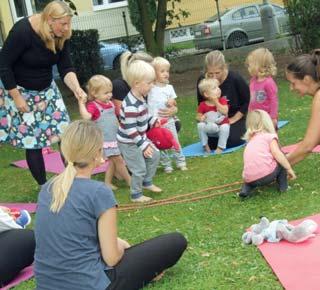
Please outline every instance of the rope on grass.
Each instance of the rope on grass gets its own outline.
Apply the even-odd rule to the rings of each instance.
[[[221,189],[234,186],[243,183],[240,181],[238,181],[233,183],[210,187],[192,192],[190,193],[179,195],[174,196],[169,198],[158,200],[153,201],[149,203],[141,204],[125,204],[121,205],[118,207],[118,211],[126,211],[138,209],[157,207],[157,206],[173,204],[185,203],[190,202],[197,201],[215,196],[225,194],[230,192],[234,192],[239,190],[239,188],[231,189],[229,189],[225,191],[220,192],[216,192],[202,196],[198,196],[189,198],[190,196],[209,191]]]

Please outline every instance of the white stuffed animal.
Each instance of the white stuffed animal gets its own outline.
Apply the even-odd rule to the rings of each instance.
[[[306,240],[311,237],[315,236],[315,232],[317,228],[317,223],[310,219],[306,219],[299,224],[295,226],[289,224],[287,220],[277,220],[270,222],[266,217],[262,217],[259,224],[255,224],[251,226],[249,231],[245,232],[242,237],[242,241],[246,244],[251,244],[258,245],[262,244],[265,240],[269,242],[278,242],[281,240],[285,240],[289,242],[296,243],[302,242]]]

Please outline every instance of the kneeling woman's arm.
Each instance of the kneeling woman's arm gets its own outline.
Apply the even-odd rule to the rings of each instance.
[[[124,250],[131,246],[127,242],[117,238],[117,217],[116,208],[111,208],[100,215],[98,222],[98,232],[100,244],[101,252],[103,259],[107,265],[111,266],[115,266],[121,259],[124,253]]]

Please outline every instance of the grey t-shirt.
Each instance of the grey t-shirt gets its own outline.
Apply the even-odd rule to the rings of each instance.
[[[106,187],[104,183],[84,178],[75,178],[64,205],[58,213],[51,213],[50,208],[52,195],[49,191],[48,182],[42,189],[38,198],[38,206],[36,214],[35,225],[36,250],[35,253],[35,273],[37,285],[37,289],[58,290],[68,290],[73,289],[82,290],[96,289],[94,290],[106,289],[110,282],[104,271],[109,267],[103,262],[98,239],[97,222],[100,215],[108,209],[116,206],[116,201],[112,191]]]

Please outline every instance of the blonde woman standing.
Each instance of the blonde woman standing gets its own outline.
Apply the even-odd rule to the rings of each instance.
[[[44,8],[43,12],[20,20],[12,28],[3,46],[0,56],[0,127],[0,142],[9,143],[18,148],[26,149],[26,159],[32,175],[39,185],[45,184],[46,180],[45,168],[42,153],[42,148],[59,141],[62,132],[69,122],[69,116],[59,91],[53,80],[52,71],[52,66],[57,64],[61,78],[78,99],[87,96],[80,86],[70,60],[69,49],[69,40],[71,36],[71,20],[73,13],[67,4],[62,1],[52,1]]]
[[[86,120],[80,120],[72,123],[68,126],[62,136],[61,149],[67,163],[64,172],[45,184],[39,194],[35,226],[36,247],[35,254],[35,275],[38,289],[57,290],[55,289],[66,290],[74,289],[81,290],[102,290],[109,289],[130,290],[142,288],[164,271],[175,264],[184,252],[187,242],[181,233],[171,233],[160,236],[131,247],[128,242],[117,237],[117,203],[111,189],[102,182],[90,179],[94,168],[101,162],[103,150],[103,134],[94,122]]]

